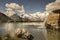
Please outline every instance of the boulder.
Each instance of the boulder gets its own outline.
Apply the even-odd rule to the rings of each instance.
[[[46,22],[46,26],[52,28],[60,28],[60,10],[58,9],[59,10],[55,10],[50,13]]]

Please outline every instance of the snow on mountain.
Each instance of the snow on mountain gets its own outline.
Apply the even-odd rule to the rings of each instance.
[[[13,15],[9,17],[15,21],[21,21],[23,19],[21,17],[16,14]]]
[[[37,12],[35,13],[30,14],[32,13],[28,14],[24,13],[26,14],[14,14],[10,16],[8,16],[12,19],[19,21],[44,21],[47,15],[48,17],[49,13],[44,12],[44,13]]]
[[[21,17],[28,19],[32,21],[44,21],[46,17],[46,16],[50,15],[48,13],[44,13],[36,12],[37,13],[29,14],[25,14]]]

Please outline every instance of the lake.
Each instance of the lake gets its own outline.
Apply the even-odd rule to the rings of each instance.
[[[19,23],[0,23],[0,36],[4,36],[4,35],[8,33],[6,32],[12,31],[10,32],[14,32],[14,30],[16,30],[18,28],[22,29],[26,29],[32,36],[33,34],[34,39],[32,40],[58,40],[58,36],[59,32],[57,31],[55,31],[47,30],[43,23],[35,22],[21,22]]]

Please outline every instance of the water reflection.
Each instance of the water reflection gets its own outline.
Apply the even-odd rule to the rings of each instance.
[[[46,28],[42,25],[44,24],[38,23],[1,23],[0,26],[0,35],[5,35],[6,33],[10,31],[14,32],[14,30],[16,30],[18,28],[22,29],[23,28],[27,30],[27,31],[31,33],[31,35],[35,36],[34,37],[34,40],[46,40],[46,37],[47,33]]]
[[[50,40],[60,40],[60,31],[59,30],[55,30],[47,29],[47,39]]]

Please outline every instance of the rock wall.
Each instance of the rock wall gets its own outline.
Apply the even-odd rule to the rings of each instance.
[[[59,22],[60,14],[59,13],[55,13],[53,12],[49,14],[46,24],[48,24],[45,26],[49,27],[49,26],[54,28],[58,28],[59,27],[59,23],[57,22]]]

